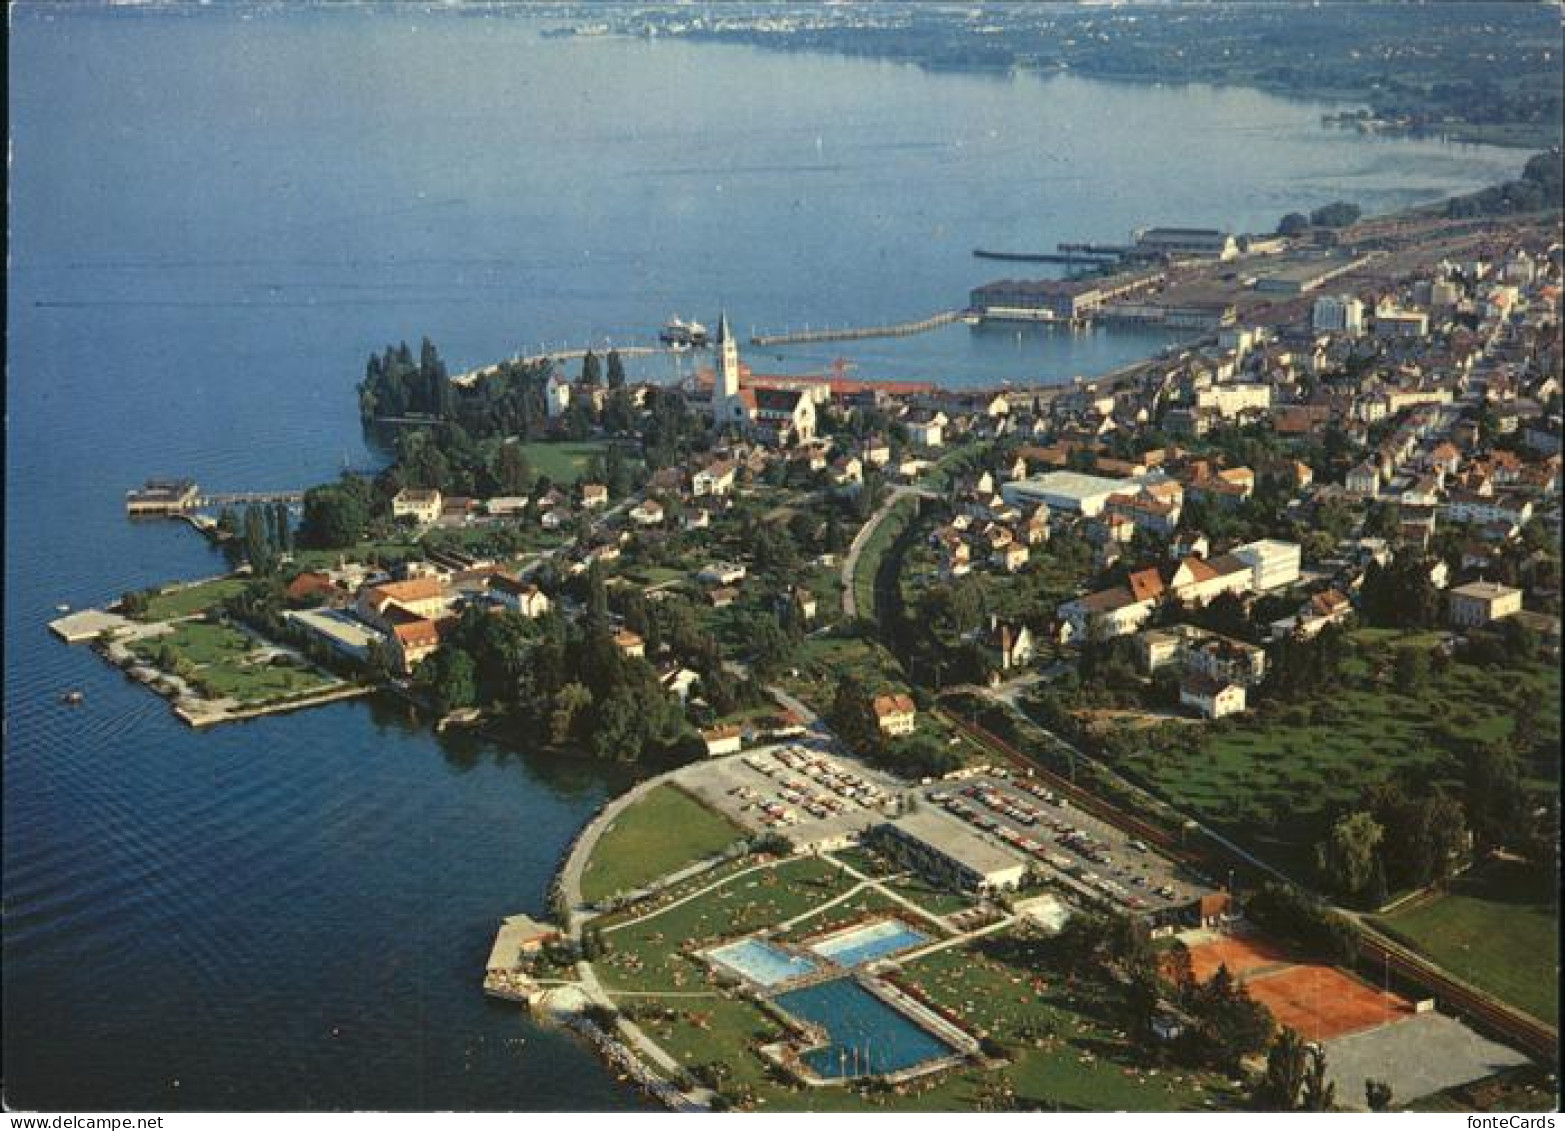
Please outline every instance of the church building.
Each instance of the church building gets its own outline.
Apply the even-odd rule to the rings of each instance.
[[[720,316],[716,341],[717,360],[711,402],[714,424],[720,428],[731,427],[764,443],[780,447],[809,443],[814,439],[816,422],[814,399],[804,390],[780,388],[741,388],[738,346],[725,313]]]

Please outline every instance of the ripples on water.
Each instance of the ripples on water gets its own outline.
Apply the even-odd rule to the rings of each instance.
[[[19,4],[13,12],[4,767],[4,1003],[6,1096],[11,1105],[80,1108],[605,1108],[635,1103],[578,1047],[479,997],[482,964],[499,916],[541,909],[557,855],[594,806],[623,782],[599,766],[513,755],[471,738],[441,743],[386,704],[356,702],[194,734],[142,687],[44,632],[57,603],[102,604],[128,588],[219,572],[223,563],[182,526],[126,522],[121,493],[147,476],[189,474],[213,489],[296,488],[375,461],[359,433],[352,387],[370,350],[428,332],[458,370],[541,340],[644,339],[674,311],[706,320],[725,302],[740,326],[882,322],[952,307],[996,268],[970,259],[972,246],[1038,248],[1066,238],[1120,239],[1138,222],[1253,224],[1362,186],[1370,209],[1514,173],[1520,156],[1321,132],[1318,108],[1238,91],[1167,90],[943,75],[876,63],[673,44],[539,41],[526,20],[403,19],[389,10],[284,11],[244,24],[218,12],[168,17]],[[1157,344],[1131,335],[974,334],[956,327],[922,338],[754,354],[755,367],[822,370],[843,352],[864,376],[1032,382],[1108,368]],[[78,709],[58,702],[69,687],[87,692]]]

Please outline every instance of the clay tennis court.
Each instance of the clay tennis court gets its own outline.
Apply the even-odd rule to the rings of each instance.
[[[1257,938],[1244,936],[1226,936],[1191,948],[1190,953],[1194,976],[1201,982],[1209,981],[1220,966],[1225,965],[1235,978],[1243,979],[1268,971],[1294,965],[1282,949]]]
[[[1335,967],[1291,962],[1283,949],[1255,938],[1228,937],[1192,948],[1191,955],[1195,975],[1204,982],[1224,963],[1235,977],[1244,982],[1251,996],[1269,1008],[1279,1024],[1293,1028],[1309,1040],[1325,1040],[1377,1026],[1413,1014],[1412,1004],[1395,994],[1383,994]]]

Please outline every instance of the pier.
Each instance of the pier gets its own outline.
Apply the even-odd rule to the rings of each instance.
[[[133,517],[154,517],[187,518],[196,511],[227,506],[242,506],[280,503],[294,505],[302,503],[305,491],[301,489],[292,489],[232,492],[210,492],[203,494],[195,481],[188,479],[173,480],[151,480],[142,488],[129,491],[126,496],[127,513]]]
[[[1091,267],[1111,266],[1117,261],[1113,253],[1101,252],[1061,251],[1052,253],[1042,252],[1006,252],[975,248],[972,253],[975,258],[1013,262],[1034,262]]]
[[[604,357],[612,350],[623,357],[646,356],[683,353],[688,351],[664,345],[615,345],[610,342],[601,345],[576,348],[567,348],[530,354],[519,353],[504,361],[474,368],[451,378],[453,384],[466,387],[472,385],[482,378],[495,374],[505,365],[531,366],[546,362],[556,363],[582,360],[590,351]]]
[[[795,344],[908,336],[923,333],[970,317],[970,312],[964,309],[944,311],[923,319],[895,324],[854,328],[849,327],[829,328],[754,335],[750,338],[750,345],[761,347]]]

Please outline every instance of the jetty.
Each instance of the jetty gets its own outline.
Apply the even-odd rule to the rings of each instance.
[[[185,517],[195,511],[220,507],[283,503],[293,505],[302,503],[305,491],[301,489],[288,489],[232,492],[203,492],[193,479],[184,478],[175,480],[150,480],[141,488],[126,492],[126,512],[133,517]]]
[[[1017,262],[1036,262],[1076,266],[1099,267],[1113,264],[1116,260],[1107,253],[1063,252],[1009,252],[975,248],[972,253],[974,257],[984,259]]]
[[[760,347],[819,342],[853,340],[907,336],[924,333],[969,317],[970,311],[963,309],[943,311],[923,319],[879,326],[826,328],[753,335],[749,344]]]

